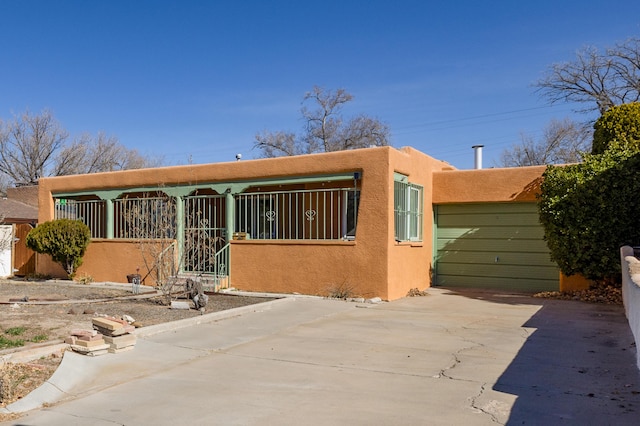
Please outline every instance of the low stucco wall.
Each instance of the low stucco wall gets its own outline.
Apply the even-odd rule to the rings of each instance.
[[[622,272],[622,290],[625,312],[636,343],[636,349],[637,365],[640,370],[640,351],[638,347],[640,343],[640,261],[635,257],[633,248],[629,246],[624,246],[620,248]]]
[[[133,240],[118,240],[94,239],[88,246],[81,265],[76,272],[76,279],[85,276],[90,276],[94,281],[123,283],[127,283],[127,275],[136,273],[137,267],[144,280],[144,285],[155,286],[155,274],[149,272],[143,256],[145,251],[141,249],[141,243]],[[38,254],[37,263],[39,273],[55,278],[67,279],[68,275],[60,265],[52,261],[50,255]],[[152,260],[148,259],[147,263],[152,267]]]

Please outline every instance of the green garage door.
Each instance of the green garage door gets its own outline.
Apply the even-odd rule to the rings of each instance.
[[[436,245],[435,274],[435,284],[450,287],[469,287],[503,289],[519,291],[557,291],[559,287],[559,271],[557,265],[550,260],[549,251],[543,238],[543,229],[539,222],[536,203],[489,203],[479,204],[440,205],[435,207],[435,229],[434,236]]]

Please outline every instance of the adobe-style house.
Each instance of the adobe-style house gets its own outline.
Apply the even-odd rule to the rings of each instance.
[[[100,281],[126,282],[126,277],[145,265],[140,244],[170,239],[182,273],[211,275],[240,290],[326,295],[342,290],[354,295],[391,300],[404,297],[411,288],[423,289],[433,284],[493,286],[529,290],[558,289],[558,269],[549,259],[535,211],[535,192],[544,167],[461,171],[412,148],[380,147],[301,156],[136,170],[41,179],[39,183],[39,222],[65,217],[81,219],[90,227],[93,238],[78,274],[87,274]],[[41,256],[37,267],[40,273],[63,275],[61,270]]]

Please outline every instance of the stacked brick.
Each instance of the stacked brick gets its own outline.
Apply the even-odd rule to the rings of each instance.
[[[118,353],[133,349],[136,342],[136,336],[132,333],[135,327],[124,320],[111,317],[97,317],[92,319],[93,330],[73,330],[70,336],[64,341],[70,345],[73,351],[90,356],[96,356],[108,353]]]

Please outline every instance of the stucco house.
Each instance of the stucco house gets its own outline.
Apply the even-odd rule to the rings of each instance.
[[[404,297],[410,289],[434,285],[487,286],[535,291],[559,289],[558,267],[550,261],[536,213],[535,196],[544,167],[460,171],[413,148],[378,147],[354,150],[298,156],[46,178],[39,180],[39,223],[65,216],[83,220],[91,229],[92,240],[79,273],[91,275],[95,280],[122,282],[143,265],[141,242],[171,239],[182,273],[223,276],[226,284],[242,290],[327,295],[338,289],[347,289],[351,295],[391,300]],[[64,275],[56,265],[40,256],[37,272],[55,275]]]

